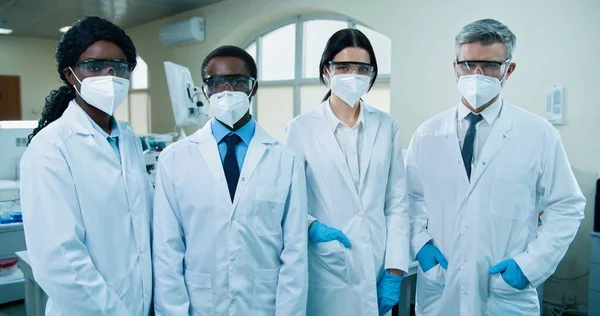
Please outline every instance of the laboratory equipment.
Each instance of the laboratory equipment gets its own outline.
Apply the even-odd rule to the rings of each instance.
[[[24,282],[24,278],[22,272],[16,267],[17,261],[16,252],[25,250],[26,248],[19,202],[19,182],[14,180],[0,180],[0,304],[23,299],[25,295]]]
[[[186,67],[167,61],[164,64],[171,102],[175,119],[176,128],[179,127],[180,132],[179,139],[186,137],[182,126],[195,126],[200,129],[209,119],[208,108],[206,104],[208,104],[202,93],[202,90],[194,84],[191,75],[190,70]]]
[[[25,294],[23,273],[17,268],[17,258],[15,253],[26,249],[19,199],[19,168],[20,160],[26,149],[29,135],[37,125],[37,121],[0,121],[0,147],[2,151],[0,158],[0,304],[23,299]]]
[[[165,134],[151,134],[141,135],[140,137],[142,144],[143,153],[145,162],[146,170],[149,175],[151,183],[154,185],[155,175],[155,166],[159,156],[162,151],[168,146],[173,143],[173,139],[177,136],[177,133],[169,133]]]
[[[0,156],[0,179],[5,180],[16,180],[18,179],[20,159],[24,153],[27,146],[28,137],[37,125],[37,121],[0,121],[0,145],[2,149],[2,153]]]

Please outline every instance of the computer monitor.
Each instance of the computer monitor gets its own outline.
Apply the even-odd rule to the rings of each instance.
[[[190,72],[188,68],[168,61],[164,63],[168,87],[176,125],[181,127],[182,126],[196,125],[200,128],[209,120],[208,105],[199,87],[195,86]]]
[[[0,180],[18,180],[19,176],[19,168],[20,160],[27,147],[28,135],[30,135],[35,127],[37,127],[37,121],[0,121],[0,146],[2,149],[2,154],[0,154]]]

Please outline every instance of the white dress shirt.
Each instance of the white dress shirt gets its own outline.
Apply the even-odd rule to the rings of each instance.
[[[362,103],[359,112],[359,116],[355,125],[351,127],[339,120],[333,111],[328,99],[326,109],[328,120],[338,144],[345,158],[357,192],[359,192],[360,180],[360,167],[361,159],[360,154],[362,150],[362,144],[364,136],[364,117]]]
[[[474,142],[474,147],[472,163],[472,169],[476,166],[479,157],[482,151],[484,145],[497,119],[502,108],[503,102],[504,101],[500,98],[480,113],[484,118],[478,122],[476,126],[476,132]],[[466,133],[470,125],[470,123],[467,117],[472,111],[464,105],[461,100],[460,102],[459,100],[457,112],[457,129],[460,147],[462,149]]]

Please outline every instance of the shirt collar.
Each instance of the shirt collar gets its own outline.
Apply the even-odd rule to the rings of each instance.
[[[485,109],[480,113],[485,121],[490,125],[495,121],[499,114],[502,108],[503,103],[503,99],[499,97],[496,101]],[[459,121],[465,119],[467,115],[471,113],[471,110],[460,100],[457,107],[457,116],[459,119]]]
[[[213,136],[218,144],[220,143],[224,137],[232,133],[238,135],[247,146],[249,146],[251,140],[254,135],[256,122],[253,118],[249,118],[251,119],[243,126],[236,131],[232,131],[219,121],[214,118],[211,122],[211,127]]]
[[[329,99],[326,102],[326,108],[327,118],[330,126],[334,132],[340,124],[341,124],[348,126],[346,124],[340,121],[333,111],[330,104]],[[362,101],[360,103],[359,116],[356,123],[357,124],[353,127],[358,127],[363,124],[364,120],[363,108],[364,108]]]
[[[103,130],[86,112],[81,109],[91,123],[95,130],[102,135],[105,139],[110,137],[112,138],[116,138],[120,136],[120,131],[118,123],[114,116],[111,116],[110,120],[111,126],[111,131],[110,135]]]

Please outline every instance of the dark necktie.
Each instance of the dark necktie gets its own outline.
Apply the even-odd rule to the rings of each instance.
[[[469,127],[466,133],[462,149],[462,156],[467,175],[470,180],[471,173],[471,164],[473,156],[475,135],[476,135],[476,125],[482,118],[482,116],[471,113],[466,116],[470,123]]]
[[[239,165],[236,157],[235,150],[236,145],[240,143],[241,139],[238,135],[234,134],[230,134],[225,136],[222,141],[226,143],[227,147],[227,151],[223,163],[224,172],[226,178],[231,199],[233,201],[240,174]]]

